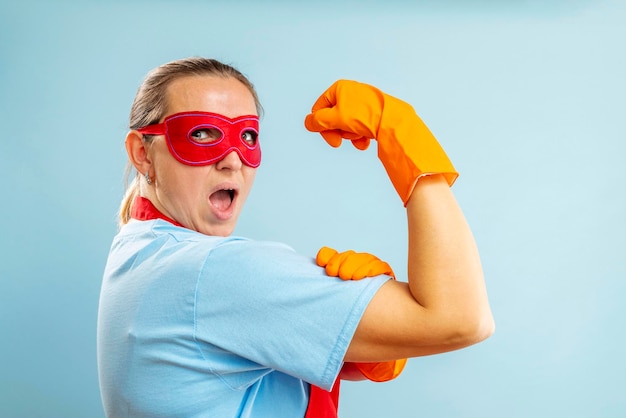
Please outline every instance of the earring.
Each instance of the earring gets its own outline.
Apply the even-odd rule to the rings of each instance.
[[[151,185],[152,183],[152,181],[150,177],[148,172],[145,173],[145,178],[148,185]]]

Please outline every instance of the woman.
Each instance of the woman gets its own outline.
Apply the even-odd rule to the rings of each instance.
[[[472,236],[449,188],[457,175],[442,149],[409,105],[370,86],[352,81],[338,81],[319,98],[305,122],[307,129],[320,133],[334,147],[347,137],[358,149],[366,149],[372,137],[378,141],[379,156],[406,207],[409,230],[409,283],[388,280],[394,275],[387,264],[366,253],[320,251],[316,263],[284,245],[231,236],[261,160],[258,116],[262,110],[252,84],[236,69],[211,59],[191,58],[166,64],[150,72],[139,89],[132,107],[126,145],[130,163],[137,171],[121,204],[121,228],[112,245],[103,280],[98,321],[98,356],[101,390],[106,414],[110,417],[160,416],[167,417],[286,417],[325,416],[336,413],[336,393],[328,394],[344,368],[344,377],[388,380],[400,373],[404,358],[451,351],[483,340],[494,330],[477,251]]]

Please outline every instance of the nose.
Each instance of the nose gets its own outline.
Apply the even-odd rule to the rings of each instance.
[[[226,169],[231,170],[237,170],[241,169],[242,165],[243,164],[239,155],[236,151],[230,151],[224,158],[215,163],[216,168],[222,170]]]

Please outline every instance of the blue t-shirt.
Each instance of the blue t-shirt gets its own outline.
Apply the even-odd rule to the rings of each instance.
[[[364,311],[374,294],[389,278],[384,276],[358,281],[344,281],[329,276],[309,257],[303,257],[284,244],[255,241],[239,237],[213,237],[175,226],[163,220],[133,221],[124,226],[114,239],[104,273],[98,317],[98,367],[103,404],[108,417],[303,417],[308,403],[309,383],[330,390],[341,369],[346,350]]]

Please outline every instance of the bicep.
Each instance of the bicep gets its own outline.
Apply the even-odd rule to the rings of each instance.
[[[370,301],[361,319],[344,358],[345,362],[374,362],[436,354],[454,350],[471,344],[459,336],[459,324],[454,323],[454,315],[449,315],[444,311],[437,311],[426,309],[418,303],[411,293],[407,283],[395,281],[388,281],[378,291]]]

